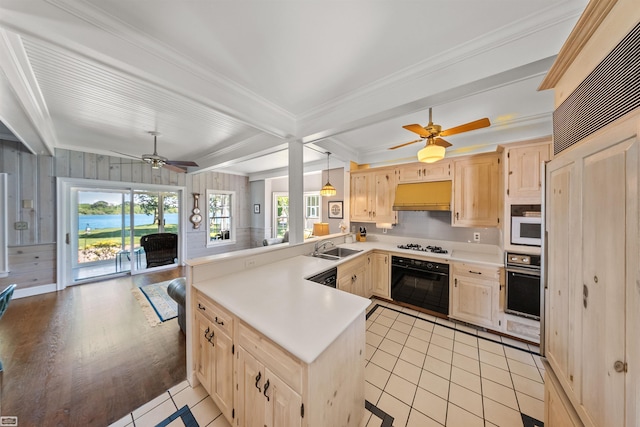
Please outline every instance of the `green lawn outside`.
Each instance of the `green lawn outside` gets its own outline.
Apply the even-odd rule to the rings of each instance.
[[[122,228],[107,228],[105,229],[100,229],[92,230],[88,235],[82,231],[79,232],[78,247],[81,250],[86,247],[96,246],[96,244],[120,247],[122,240]],[[134,247],[139,247],[141,236],[158,232],[158,226],[154,224],[135,226],[135,234]],[[164,231],[168,233],[177,233],[177,224],[171,224],[164,227]],[[125,232],[125,245],[129,245],[129,231],[128,228]]]

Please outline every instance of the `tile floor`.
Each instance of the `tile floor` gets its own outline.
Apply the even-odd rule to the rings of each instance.
[[[544,369],[538,354],[538,347],[488,333],[379,300],[372,300],[367,321],[367,340],[365,398],[369,403],[360,427],[473,427],[477,426],[490,427],[541,426],[544,417],[543,386]],[[155,426],[187,404],[200,427],[230,427],[202,386],[193,390],[185,381],[112,425],[117,426]],[[186,425],[178,419],[167,425],[174,427]]]

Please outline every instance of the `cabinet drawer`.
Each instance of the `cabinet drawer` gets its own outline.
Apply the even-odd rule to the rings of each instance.
[[[240,321],[238,344],[266,366],[298,393],[302,393],[302,367],[301,363],[279,347],[266,338],[257,333],[245,324]]]
[[[475,264],[461,263],[454,263],[453,267],[453,271],[455,276],[459,276],[472,277],[485,280],[499,280],[502,268],[498,267],[487,266]]]
[[[229,336],[233,337],[233,316],[219,305],[214,302],[202,294],[197,291],[195,301],[195,310],[200,313],[217,326],[221,330]]]

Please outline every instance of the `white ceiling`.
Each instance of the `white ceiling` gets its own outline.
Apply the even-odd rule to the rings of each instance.
[[[326,167],[326,149],[333,153],[331,167],[347,162],[383,164],[413,161],[420,144],[389,152],[388,147],[413,140],[416,136],[401,127],[407,123],[427,124],[429,107],[433,107],[434,121],[447,128],[484,117],[491,119],[492,127],[447,138],[453,145],[448,154],[495,149],[496,144],[551,135],[552,93],[536,90],[586,4],[587,0],[374,0],[210,0],[0,0],[0,120],[33,152],[52,153],[56,147],[112,155],[123,153],[138,156],[152,151],[151,130],[159,130],[158,153],[175,160],[196,160],[200,166],[189,171],[212,169],[258,177],[278,174],[287,164],[287,143],[300,141],[319,151],[303,150],[308,169]]]

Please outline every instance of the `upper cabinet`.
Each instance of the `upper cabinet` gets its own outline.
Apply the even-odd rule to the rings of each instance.
[[[443,160],[430,164],[419,162],[401,165],[395,169],[398,183],[423,182],[434,181],[451,180],[451,160],[447,159],[443,159]]]
[[[392,208],[395,195],[396,178],[395,171],[389,168],[354,171],[351,174],[351,198],[350,202],[351,208],[351,221],[358,222],[393,223],[397,223],[397,214]]]
[[[452,225],[464,227],[496,227],[500,225],[501,208],[502,204],[500,179],[501,173],[499,153],[489,153],[457,159],[453,161],[454,176],[453,183]]]
[[[541,200],[541,190],[542,186],[541,165],[550,159],[550,155],[551,145],[549,140],[544,142],[520,146],[506,147],[505,150],[507,179],[506,180],[506,196],[510,203],[527,204],[540,204]]]

